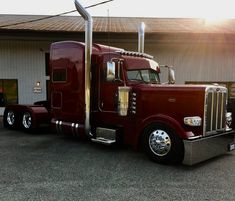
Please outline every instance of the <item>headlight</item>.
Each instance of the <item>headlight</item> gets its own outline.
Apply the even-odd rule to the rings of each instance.
[[[201,118],[198,116],[194,116],[192,117],[185,117],[184,120],[184,124],[188,125],[189,126],[201,126],[201,122],[202,122]]]

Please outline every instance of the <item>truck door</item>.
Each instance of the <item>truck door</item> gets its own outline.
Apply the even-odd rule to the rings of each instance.
[[[117,114],[118,114],[118,87],[120,86],[124,86],[123,75],[123,60],[119,59],[112,59],[111,61],[103,62],[103,64],[101,68],[100,67],[99,94],[99,110],[102,112]]]

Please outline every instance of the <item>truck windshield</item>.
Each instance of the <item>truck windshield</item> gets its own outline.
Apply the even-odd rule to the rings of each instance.
[[[154,84],[160,84],[160,80],[159,75],[156,71],[152,70],[148,70],[144,69],[146,70],[135,70],[127,71],[127,77],[129,81],[134,81],[147,83]]]

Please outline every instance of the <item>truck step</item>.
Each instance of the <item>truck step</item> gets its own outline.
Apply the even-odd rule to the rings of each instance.
[[[92,142],[94,142],[106,145],[111,145],[115,143],[116,141],[116,130],[114,129],[99,127],[97,127],[96,130],[96,138],[91,138]]]
[[[100,137],[96,137],[98,138],[91,138],[92,142],[94,142],[106,145],[111,145],[115,143],[117,141],[115,140],[107,139]]]

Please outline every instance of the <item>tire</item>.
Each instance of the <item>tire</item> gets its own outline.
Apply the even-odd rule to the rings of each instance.
[[[22,126],[25,131],[30,131],[32,130],[33,120],[32,116],[30,112],[24,112],[22,115],[21,122]]]
[[[143,146],[144,150],[151,159],[155,162],[163,164],[177,164],[182,162],[184,154],[184,147],[183,142],[178,136],[173,129],[170,128],[163,124],[158,124],[156,123],[146,128],[144,132],[143,139]]]
[[[6,110],[4,113],[3,121],[4,127],[10,129],[14,129],[16,128],[18,124],[17,123],[17,115],[15,111],[11,110]]]

